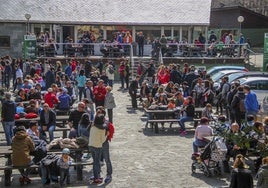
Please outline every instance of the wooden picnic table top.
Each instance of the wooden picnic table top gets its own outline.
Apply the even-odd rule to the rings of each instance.
[[[0,155],[11,155],[12,153],[12,151],[11,146],[0,146]],[[85,147],[81,148],[69,148],[70,150],[70,152],[79,152],[83,151],[88,150],[88,147]],[[48,150],[48,153],[59,152],[63,151],[62,150],[62,148],[58,148],[60,149],[52,149]]]
[[[15,122],[25,122],[36,121],[40,121],[40,117],[36,117],[38,118],[32,118],[28,119],[24,118],[16,119]],[[56,121],[67,121],[69,119],[69,115],[56,115]]]
[[[181,107],[177,107],[173,109],[168,109],[164,110],[160,109],[145,109],[145,112],[150,113],[164,113],[162,114],[169,113],[173,113],[181,110]],[[195,110],[195,112],[202,112],[203,108],[199,107],[196,107]]]

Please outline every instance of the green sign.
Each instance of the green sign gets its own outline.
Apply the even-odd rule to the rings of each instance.
[[[263,71],[268,71],[268,66],[267,68],[268,64],[268,33],[265,33],[264,38],[264,46],[263,61]]]
[[[30,59],[32,60],[36,58],[36,36],[34,35],[24,35],[23,48],[23,55],[24,59]]]

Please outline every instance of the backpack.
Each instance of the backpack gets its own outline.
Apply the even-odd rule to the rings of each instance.
[[[114,68],[111,66],[110,65],[108,70],[110,74],[113,74],[114,72]]]
[[[245,105],[244,103],[245,99],[241,99],[241,97],[239,103],[239,108],[240,112],[245,113],[246,112]]]
[[[108,134],[107,138],[110,142],[113,137],[114,131],[114,126],[110,121],[108,124],[109,136]]]

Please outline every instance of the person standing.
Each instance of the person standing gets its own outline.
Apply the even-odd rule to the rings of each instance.
[[[256,94],[249,89],[251,88],[247,85],[245,85],[243,90],[244,90],[245,95],[246,95],[244,103],[246,112],[245,115],[246,118],[249,115],[253,115],[256,119],[256,116],[259,110],[259,106]]]
[[[253,188],[253,180],[251,171],[248,169],[245,163],[243,155],[239,154],[238,154],[234,162],[233,167],[234,168],[231,173],[231,177],[230,188]]]
[[[50,88],[53,83],[55,83],[55,77],[54,70],[55,70],[53,67],[51,68],[46,72],[45,77],[46,89]]]
[[[116,106],[113,94],[111,91],[113,89],[109,86],[106,87],[107,92],[105,97],[104,108],[107,109],[108,117],[110,123],[113,123],[113,108],[117,107]]]
[[[86,77],[84,74],[84,70],[80,70],[79,74],[76,79],[79,92],[79,101],[83,100],[82,99],[82,95],[84,99],[85,95],[85,91]]]
[[[125,64],[125,76],[126,90],[129,88],[129,84],[130,70],[130,66],[128,60]]]
[[[106,93],[106,88],[105,88],[103,80],[99,80],[98,83],[98,85],[94,87],[93,92],[95,100],[95,104],[96,108],[99,106],[104,106],[104,102]]]
[[[136,76],[135,80],[132,81],[129,88],[129,93],[131,98],[132,106],[132,107],[135,111],[137,108],[137,91],[138,89],[140,76]]]
[[[118,69],[121,83],[121,85],[120,89],[124,89],[125,74],[125,66],[124,61],[122,61],[120,62],[119,71]]]
[[[93,82],[91,81],[87,81],[86,86],[86,98],[88,101],[88,106],[90,110],[90,120],[93,121],[94,117],[94,112],[95,114],[94,108],[94,104],[95,100],[92,88],[93,86]]]
[[[141,31],[138,33],[137,40],[139,51],[139,57],[143,57],[144,51],[144,45],[145,39],[142,31]]]
[[[105,122],[105,111],[101,109],[98,109],[95,116],[93,124],[91,127],[90,131],[89,142],[88,146],[89,146],[93,159],[93,177],[89,178],[92,179],[94,184],[98,184],[102,183],[102,178],[101,180],[100,173],[101,170],[100,165],[101,167],[100,163],[102,151],[102,146],[106,139],[105,132],[105,128],[104,130],[103,126]]]
[[[109,86],[113,87],[114,75],[114,73],[115,69],[112,61],[110,61],[107,66],[106,69],[106,74],[108,78],[108,84]]]
[[[244,119],[245,121],[245,111],[242,110],[240,105],[242,104],[239,104],[245,100],[245,95],[243,91],[243,86],[239,86],[238,89],[238,90],[233,99],[231,103],[231,113],[233,113],[234,119],[233,123],[234,121],[235,123],[236,121],[241,128],[241,120]]]
[[[14,137],[13,128],[15,124],[15,119],[14,119],[16,112],[16,105],[14,101],[12,100],[11,99],[11,93],[7,92],[5,94],[5,98],[2,104],[2,108],[1,115],[3,128],[4,130],[7,143],[8,146],[9,144],[10,146],[11,142],[13,135]]]

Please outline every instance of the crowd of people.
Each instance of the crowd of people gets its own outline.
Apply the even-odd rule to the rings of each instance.
[[[67,114],[70,131],[68,137],[70,140],[82,137],[87,140],[93,160],[93,173],[92,182],[98,184],[103,182],[100,172],[100,161],[105,160],[107,167],[107,174],[104,180],[106,183],[112,180],[112,166],[109,154],[109,143],[112,139],[114,130],[113,125],[113,110],[116,106],[112,91],[114,78],[115,66],[111,60],[106,64],[99,62],[95,67],[89,59],[82,65],[73,58],[64,70],[60,60],[54,64],[48,60],[44,62],[27,60],[24,62],[18,59],[13,59],[8,56],[1,58],[1,71],[2,91],[3,93],[1,113],[2,123],[6,137],[7,145],[11,145],[13,152],[13,165],[24,167],[35,163],[39,163],[48,156],[46,154],[38,160],[31,160],[31,155],[40,157],[40,153],[36,155],[40,142],[44,145],[48,145],[52,143],[54,139],[54,133],[56,126],[56,118],[60,113]],[[58,175],[60,175],[60,184],[71,183],[70,180],[68,170],[69,153],[68,148],[64,148],[62,155],[59,159],[57,167],[61,169]],[[30,183],[31,181],[28,175],[29,169],[20,168],[21,177],[20,183]],[[38,122],[31,122],[28,124],[22,124],[15,120],[23,117],[28,118],[41,118]],[[50,180],[42,176],[42,184],[49,184]],[[45,152],[47,147],[44,147]],[[49,136],[47,138],[47,131]],[[58,181],[55,179],[51,181]]]
[[[137,101],[140,100],[144,108],[151,110],[158,109],[180,109],[180,113],[178,120],[180,127],[180,135],[183,136],[187,133],[185,129],[185,122],[194,120],[196,107],[202,107],[202,114],[200,122],[195,131],[193,146],[193,155],[199,155],[199,148],[206,146],[209,142],[206,138],[216,134],[224,138],[227,150],[226,160],[222,161],[226,172],[229,172],[229,161],[232,157],[234,161],[234,169],[232,170],[231,183],[230,187],[252,187],[252,173],[250,173],[251,180],[244,181],[244,178],[249,177],[248,170],[242,170],[241,176],[236,174],[240,174],[240,168],[244,168],[244,162],[240,164],[241,160],[252,151],[257,158],[255,162],[255,169],[257,173],[257,186],[262,187],[267,187],[267,174],[266,163],[268,151],[267,146],[268,140],[266,135],[268,126],[268,116],[262,120],[258,115],[260,112],[260,107],[256,95],[248,85],[241,86],[239,82],[235,82],[231,84],[228,81],[228,77],[223,77],[219,88],[213,88],[213,82],[210,77],[205,71],[196,70],[194,66],[189,66],[186,62],[182,68],[177,64],[171,64],[167,66],[161,64],[157,67],[152,60],[147,67],[141,61],[137,68],[137,77],[130,83],[129,90],[133,109],[137,109]],[[220,123],[219,130],[215,130],[215,126],[210,126],[214,122]],[[148,120],[152,118],[148,112]],[[164,122],[161,127],[164,129]],[[148,121],[145,126],[148,127]]]

